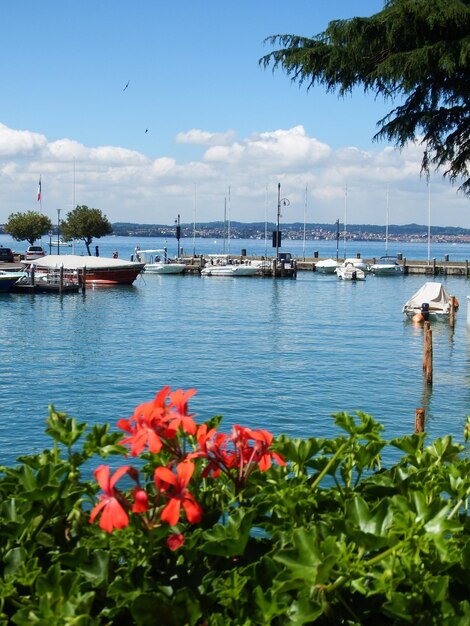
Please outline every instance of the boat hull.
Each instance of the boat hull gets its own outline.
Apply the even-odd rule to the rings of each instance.
[[[162,263],[158,264],[157,263],[153,264],[146,264],[144,268],[145,273],[156,274],[180,274],[184,272],[185,268],[185,264],[175,263]]]
[[[242,265],[238,265],[236,266],[209,266],[204,268],[201,272],[202,276],[240,277],[255,276],[258,274],[258,269],[256,266]]]

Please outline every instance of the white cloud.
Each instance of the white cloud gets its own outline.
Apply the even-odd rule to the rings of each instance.
[[[222,220],[224,203],[230,185],[232,219],[240,221],[263,221],[267,210],[269,220],[274,221],[277,204],[277,184],[281,184],[283,197],[289,198],[290,206],[284,212],[284,220],[302,222],[305,208],[305,189],[308,189],[307,221],[332,223],[343,215],[347,187],[348,223],[385,223],[385,190],[390,189],[390,223],[427,222],[428,193],[425,179],[420,178],[421,146],[414,144],[399,152],[387,146],[364,152],[352,146],[335,150],[307,134],[303,126],[257,133],[235,141],[233,133],[212,133],[200,130],[180,134],[178,138],[206,145],[207,149],[200,160],[181,161],[170,155],[160,155],[156,158],[119,146],[88,147],[68,138],[50,142],[42,135],[27,131],[17,131],[0,124],[0,222],[4,222],[11,212],[37,208],[36,196],[38,176],[42,175],[43,211],[54,217],[57,208],[71,208],[73,202],[99,208],[113,221],[129,221],[145,223],[173,223],[175,215],[180,214],[183,221],[191,222],[197,206],[197,221]],[[432,179],[433,222],[437,225],[459,225],[470,228],[468,201],[437,173]]]
[[[191,144],[204,146],[225,145],[230,145],[235,139],[235,131],[229,131],[221,133],[205,131],[198,129],[192,129],[186,132],[181,132],[176,135],[176,142],[182,144]]]

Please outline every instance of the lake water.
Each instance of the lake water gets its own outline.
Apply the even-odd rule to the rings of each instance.
[[[145,275],[129,287],[89,288],[85,294],[1,294],[0,429],[1,463],[10,463],[20,454],[38,451],[50,442],[43,432],[48,403],[84,421],[116,423],[120,417],[129,417],[137,404],[151,399],[162,386],[198,389],[191,406],[201,420],[222,413],[224,430],[237,423],[295,436],[328,436],[337,433],[330,414],[337,411],[365,411],[384,424],[387,439],[413,432],[415,409],[422,406],[426,409],[426,430],[432,438],[450,433],[462,442],[463,425],[470,410],[470,330],[466,324],[469,283],[464,277],[438,277],[461,304],[453,334],[447,324],[433,324],[434,382],[431,390],[422,381],[423,328],[414,326],[401,313],[403,303],[427,280],[423,276],[381,277],[368,276],[365,282],[351,283],[310,272],[299,272],[296,280]],[[128,258],[138,242],[141,248],[161,248],[166,244],[173,255],[176,241],[108,237],[97,241],[102,256],[109,256],[117,248],[121,258]],[[470,246],[442,244],[432,247],[432,256],[441,260],[446,253],[453,260],[469,258]],[[364,257],[381,256],[384,243],[348,244],[348,257],[360,251]],[[426,244],[397,244],[389,253],[400,251],[409,259],[427,258]],[[233,254],[246,247],[248,254],[263,254],[265,241],[231,241]],[[335,242],[307,242],[307,256],[317,249],[321,256],[335,256]],[[220,241],[196,240],[196,253],[221,252]],[[301,256],[304,242],[287,242],[283,249]],[[23,251],[21,245],[1,236],[0,243]],[[194,244],[181,240],[186,250]]]

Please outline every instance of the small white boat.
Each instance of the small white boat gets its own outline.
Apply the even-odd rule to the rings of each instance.
[[[344,261],[343,265],[350,264],[351,264],[356,268],[361,270],[364,272],[369,272],[370,270],[370,265],[362,259],[360,258],[346,258]]]
[[[186,266],[184,263],[177,262],[169,259],[167,255],[167,251],[164,249],[151,249],[147,250],[139,250],[137,254],[140,262],[144,263],[144,273],[165,274],[182,274]]]
[[[326,274],[334,274],[336,269],[339,267],[340,263],[332,258],[328,258],[318,262],[315,265],[315,271]]]
[[[338,277],[343,280],[356,281],[365,280],[365,272],[361,269],[357,267],[350,262],[345,262],[337,267],[335,271]]]
[[[418,321],[437,320],[441,320],[448,321],[450,314],[451,304],[453,296],[450,296],[440,282],[427,282],[404,304],[403,311],[408,317],[414,318],[416,316]],[[455,308],[458,309],[458,302],[454,298]]]
[[[259,274],[259,267],[257,264],[253,264],[249,261],[245,262],[235,262],[227,255],[208,255],[208,260],[206,265],[201,271],[201,276],[232,276],[236,277],[247,276],[255,276]]]
[[[10,291],[17,282],[21,279],[27,276],[27,272],[23,272],[11,271],[11,272],[0,270],[0,292],[3,293]]]
[[[403,267],[399,264],[396,256],[391,256],[387,255],[379,258],[375,263],[370,266],[370,271],[378,276],[390,276],[403,275]]]

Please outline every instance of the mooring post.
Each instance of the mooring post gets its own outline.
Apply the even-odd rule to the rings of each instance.
[[[432,386],[433,378],[433,364],[432,362],[433,358],[432,333],[429,321],[425,321],[424,324],[424,339],[423,362],[423,370],[427,384]]]
[[[416,435],[417,434],[424,432],[425,414],[425,409],[423,408],[417,408],[415,412],[415,427],[414,431]]]
[[[82,292],[85,293],[86,289],[86,268],[87,267],[83,266],[82,271],[82,280],[81,278],[82,286]]]
[[[64,266],[62,265],[60,266],[59,275],[59,292],[61,293],[63,292],[64,274]]]
[[[454,330],[455,322],[455,297],[451,295],[450,302],[450,319],[449,317],[450,324],[450,328]]]

